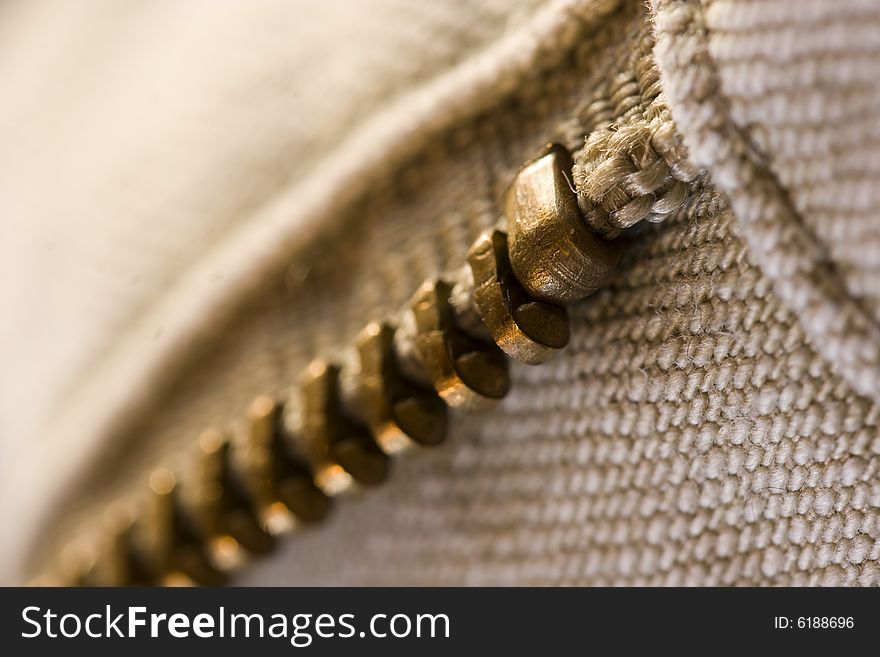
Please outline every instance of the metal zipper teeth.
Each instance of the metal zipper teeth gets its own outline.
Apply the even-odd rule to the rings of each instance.
[[[565,347],[570,336],[567,305],[589,296],[602,285],[618,261],[619,247],[588,229],[571,185],[573,163],[569,151],[554,145],[520,170],[503,198],[504,225],[480,235],[468,251],[466,264],[452,275],[425,281],[396,319],[368,324],[354,341],[353,358],[340,364],[315,359],[302,373],[292,394],[284,400],[261,395],[249,406],[243,432],[205,431],[183,468],[153,470],[147,485],[105,508],[99,528],[90,533],[87,548],[72,555],[60,551],[34,583],[74,585],[222,584],[231,572],[254,557],[269,553],[280,537],[300,525],[324,521],[336,496],[356,487],[370,487],[386,480],[391,456],[413,446],[433,446],[445,440],[448,408],[474,411],[489,408],[509,392],[508,357],[533,365],[547,361]]]

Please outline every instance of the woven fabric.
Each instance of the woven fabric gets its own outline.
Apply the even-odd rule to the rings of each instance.
[[[870,210],[817,217],[827,191],[870,205],[864,182],[880,149],[871,149],[873,99],[865,81],[875,42],[838,46],[820,26],[874,20],[879,12],[853,4],[837,17],[815,0],[795,17],[779,3],[658,3],[651,12],[640,2],[574,0],[550,5],[472,56],[427,80],[401,82],[408,92],[314,165],[304,154],[300,171],[312,173],[218,237],[229,260],[201,258],[190,271],[211,274],[214,262],[230,263],[210,286],[176,278],[146,318],[166,318],[176,349],[123,344],[128,370],[83,373],[97,393],[87,413],[58,414],[67,425],[52,432],[58,461],[78,455],[77,468],[41,474],[54,490],[40,499],[43,525],[17,551],[69,538],[72,525],[100,521],[93,504],[142,479],[153,464],[173,464],[184,446],[208,426],[229,427],[256,394],[284,395],[307,360],[318,355],[335,359],[365,322],[398,309],[423,279],[460,264],[472,239],[501,216],[497,199],[519,165],[552,139],[577,150],[582,208],[598,209],[597,226],[631,201],[641,203],[632,216],[664,221],[625,229],[628,246],[622,267],[607,289],[572,309],[573,343],[555,362],[537,367],[513,366],[513,393],[489,414],[454,416],[449,444],[405,455],[382,488],[342,500],[327,525],[292,536],[270,559],[241,574],[243,584],[879,584],[880,580],[880,437],[874,373],[876,294],[872,268],[841,235],[870,235]],[[597,199],[588,184],[597,136],[621,148],[614,136],[662,105],[664,126],[670,114],[688,150],[689,162],[657,152],[663,175],[641,187],[621,187],[626,197]],[[867,98],[852,137],[831,111],[843,85],[845,98]],[[823,145],[864,137],[864,148],[837,161]],[[671,212],[671,192],[686,180],[689,200]],[[848,73],[826,89],[822,70],[839,65]],[[659,75],[664,95],[656,104],[643,83]],[[804,119],[773,112],[775,104],[802,108]],[[649,209],[643,199],[657,192],[669,205]],[[88,455],[75,439],[96,436]],[[669,143],[664,131],[643,146]],[[803,47],[800,29],[814,37]]]
[[[669,3],[656,7],[660,65],[672,112],[695,161],[732,200],[706,187],[669,221],[635,239],[619,279],[606,291],[577,308],[572,346],[559,361],[538,369],[516,368],[514,392],[490,420],[460,421],[450,448],[403,464],[390,488],[342,508],[334,528],[294,540],[281,558],[254,570],[244,582],[451,584],[876,585],[880,582],[880,480],[875,329],[880,273],[875,263],[877,141],[877,7],[858,3]]]
[[[880,580],[880,505],[878,408],[852,391],[809,346],[796,318],[772,295],[770,283],[749,262],[733,216],[715,192],[704,191],[676,216],[635,240],[615,284],[575,310],[573,343],[557,361],[539,367],[515,366],[513,392],[489,418],[461,418],[452,428],[452,444],[432,451],[423,450],[400,463],[387,487],[342,504],[329,526],[294,537],[277,557],[245,574],[243,584],[580,585],[879,584]]]
[[[693,161],[711,171],[715,183],[730,198],[753,257],[773,283],[774,291],[796,314],[819,351],[857,391],[880,402],[877,383],[880,378],[880,279],[877,210],[880,192],[875,182],[880,165],[880,89],[876,83],[880,54],[880,15],[876,3],[853,0],[831,3],[816,0],[794,3],[779,1],[742,3],[723,0],[716,2],[659,2],[656,18],[658,38],[657,55],[674,118],[681,127]]]
[[[21,528],[0,547],[0,571],[17,570],[10,565],[44,512],[69,496],[66,489],[81,467],[127,431],[115,419],[143,406],[205,334],[221,326],[230,306],[266,277],[261,270],[279,252],[290,258],[290,242],[309,228],[302,209],[368,182],[392,151],[389,134],[402,144],[440,101],[444,75],[479,64],[483,52],[536,21],[536,2],[463,0],[436,5],[399,0],[373,0],[369,2],[178,0],[120,5],[110,0],[64,3],[19,0],[0,6],[0,111],[0,302],[4,315],[0,327],[0,514]],[[313,223],[333,212],[311,211]]]
[[[373,140],[404,139],[406,148],[395,142],[375,153],[391,160],[380,167],[357,162],[361,176],[341,188],[322,179],[322,196],[305,204],[300,189],[269,217],[274,227],[296,212],[309,230],[301,230],[294,246],[271,242],[284,256],[281,270],[261,251],[258,286],[236,305],[231,319],[217,311],[205,319],[205,332],[184,342],[185,354],[172,362],[176,376],[162,385],[130,386],[149,397],[135,417],[102,437],[99,453],[77,470],[77,479],[65,488],[54,482],[65,498],[47,511],[43,551],[69,536],[87,534],[78,523],[101,523],[91,504],[145,480],[148,470],[160,463],[173,466],[182,449],[208,427],[234,428],[254,396],[267,393],[283,398],[309,360],[319,355],[335,360],[369,320],[397,311],[423,280],[461,262],[468,247],[481,231],[496,222],[500,214],[499,197],[521,163],[541,150],[549,138],[576,148],[583,144],[583,136],[606,120],[610,98],[618,95],[622,107],[632,107],[632,94],[619,94],[617,80],[608,70],[628,72],[632,46],[649,31],[642,5],[592,2],[550,5],[544,18],[483,54],[486,58],[453,70],[430,89],[431,104],[423,104],[424,89],[413,90],[419,105],[428,109],[428,124],[410,101],[406,115],[392,122],[395,132],[373,135]],[[399,134],[403,120],[421,119],[418,132]],[[228,269],[222,286],[227,298],[237,292]],[[251,244],[231,243],[240,256],[250,254]],[[95,427],[94,421],[72,427],[80,433]]]

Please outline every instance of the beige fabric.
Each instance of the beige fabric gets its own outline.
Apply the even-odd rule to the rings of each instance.
[[[399,19],[399,6],[380,3],[356,12],[335,66],[314,55],[340,16],[330,7],[316,7],[314,42],[280,4],[242,24],[230,3],[193,71],[177,70],[201,26],[163,4],[155,22],[131,19],[141,43],[143,67],[184,81],[169,96],[193,102],[143,115],[150,88],[122,66],[95,101],[57,128],[69,141],[22,131],[22,166],[2,159],[2,196],[13,200],[15,222],[4,221],[5,288],[21,321],[2,339],[15,367],[3,380],[1,418],[17,468],[4,470],[1,517],[33,520],[2,546],[7,578],[21,575],[22,555],[82,516],[95,518],[87,502],[144,477],[145,467],[178,454],[179,446],[207,426],[228,426],[257,392],[281,393],[310,356],[333,355],[367,320],[399,306],[423,278],[460,262],[469,240],[498,217],[497,197],[517,166],[550,139],[578,147],[590,132],[644,111],[631,54],[644,46],[653,22],[642,3],[572,1],[519,12],[508,24],[505,3],[411,10],[423,18],[418,31]],[[810,231],[835,228],[794,251],[780,248],[825,198],[796,166],[793,148],[808,149],[820,168],[831,154],[821,148],[847,129],[825,110],[840,90],[821,92],[829,45],[803,51],[796,32],[865,12],[857,7],[828,18],[817,0],[795,18],[774,2],[769,13],[746,5],[675,3],[657,6],[658,59],[672,114],[695,161],[730,198],[730,205],[703,177],[693,184],[691,202],[660,225],[640,230],[613,285],[576,309],[572,348],[556,362],[537,368],[515,367],[513,395],[489,415],[455,418],[450,445],[406,457],[383,489],[343,503],[328,527],[293,538],[275,558],[243,575],[243,583],[619,584],[816,583],[877,584],[880,579],[880,443],[874,394],[876,291],[872,268],[847,249],[846,229],[869,235],[870,214],[810,219]],[[81,161],[73,156],[91,143],[112,153],[83,181],[52,185],[57,200],[31,187],[51,161],[70,179]],[[28,4],[6,12],[11,44],[0,50],[0,66],[11,66],[29,52],[26,26],[50,20]],[[863,116],[875,111],[863,72],[877,66],[870,39],[847,49],[853,98],[867,97]],[[877,154],[867,147],[821,177],[834,198],[847,196],[854,164],[869,172]],[[60,209],[68,208],[69,258],[47,259],[35,235],[58,230]],[[143,134],[109,126],[103,140],[85,129],[132,105],[147,120]],[[799,82],[826,100],[803,102],[809,120],[774,123],[773,107],[800,103]],[[12,88],[53,116],[47,88],[26,80]],[[832,288],[815,281],[816,259],[847,271]],[[160,67],[149,45],[172,26],[168,61]],[[3,126],[10,139],[32,105],[21,99]],[[800,74],[788,78],[774,64],[795,52]],[[367,52],[376,57],[354,77],[365,82],[347,96],[353,69]],[[290,77],[312,90],[301,103],[280,80]],[[764,20],[761,31],[742,31],[745,48],[727,43],[739,28]],[[834,303],[839,324],[811,311],[815,303]],[[104,277],[90,278],[94,253],[109,258]],[[79,322],[61,321],[57,299],[68,299]],[[762,88],[781,76],[793,86],[777,97]],[[746,74],[738,74],[737,52],[755,53]],[[326,143],[309,141],[329,111]],[[82,229],[100,208],[95,235],[115,235],[109,242]],[[30,216],[44,218],[32,234],[20,231]],[[220,106],[231,122],[209,119]],[[779,187],[791,188],[789,205],[780,200]],[[58,30],[73,30],[62,11]],[[143,266],[149,279],[128,280]],[[104,35],[118,30],[111,13]],[[860,138],[878,124],[865,120]],[[234,35],[240,47],[219,47]],[[751,113],[762,98],[768,112]]]
[[[413,454],[400,463],[389,485],[341,506],[329,526],[293,538],[279,554],[244,575],[241,584],[558,585],[831,585],[880,583],[880,484],[878,478],[877,408],[853,394],[808,345],[797,321],[769,291],[770,283],[749,263],[733,217],[709,191],[681,213],[637,240],[613,285],[574,313],[576,329],[569,350],[557,360],[536,368],[515,367],[513,393],[489,417],[459,418],[448,447]]]
[[[128,424],[166,398],[168,385],[190,361],[190,356],[275,272],[288,266],[303,241],[314,239],[315,225],[327,228],[415,151],[440,144],[436,134],[479,112],[538,71],[532,65],[538,55],[551,62],[555,52],[568,52],[582,24],[579,2],[495,2],[417,3],[376,0],[370,3],[173,1],[145,4],[28,2],[4,3],[0,17],[0,69],[11,83],[3,86],[1,179],[3,211],[2,301],[11,322],[3,322],[0,438],[0,517],[15,517],[22,531],[7,537],[1,564],[7,575],[16,571],[37,526],[90,473],[96,459],[138,445]],[[241,396],[264,384],[261,363],[242,357],[239,370],[214,390],[229,391],[227,383],[249,378]],[[195,418],[199,395],[193,394],[184,413],[200,424],[213,421],[211,412]],[[613,2],[588,2],[587,15],[607,13]]]
[[[280,557],[255,569],[243,583],[562,584],[687,584],[880,585],[880,456],[873,319],[880,282],[871,240],[876,228],[876,95],[878,7],[853,3],[706,3],[680,2],[657,6],[658,57],[672,112],[695,159],[731,197],[732,212],[714,192],[703,192],[672,220],[638,238],[612,288],[581,306],[572,347],[559,361],[539,369],[518,368],[513,395],[489,421],[462,421],[451,449],[405,462],[390,488],[342,509],[333,530],[304,536]]]
[[[664,87],[695,163],[711,169],[714,182],[728,194],[755,259],[773,283],[775,293],[794,311],[818,350],[859,393],[880,401],[880,358],[880,237],[877,214],[880,191],[875,179],[880,168],[880,87],[876,84],[880,63],[880,9],[870,0],[741,3],[724,1],[699,3],[659,2],[657,56],[663,70]]]

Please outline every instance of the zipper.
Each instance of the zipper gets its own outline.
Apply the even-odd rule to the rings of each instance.
[[[248,407],[243,431],[207,431],[197,438],[183,467],[154,469],[145,487],[137,487],[102,509],[100,528],[90,531],[87,550],[57,549],[33,584],[79,585],[219,585],[244,564],[271,552],[280,538],[300,527],[324,522],[336,498],[352,490],[380,485],[388,476],[390,459],[406,449],[436,446],[446,439],[449,410],[478,412],[494,405],[510,391],[509,358],[535,366],[556,356],[568,343],[570,330],[567,306],[591,295],[606,282],[622,256],[617,234],[643,219],[658,221],[683,204],[695,172],[689,168],[664,105],[654,96],[643,119],[592,134],[577,166],[566,148],[555,144],[520,169],[503,197],[503,221],[474,240],[461,269],[423,283],[400,313],[383,321],[369,323],[355,339],[350,359],[337,363],[316,359],[300,375],[292,393],[282,400],[260,395]]]

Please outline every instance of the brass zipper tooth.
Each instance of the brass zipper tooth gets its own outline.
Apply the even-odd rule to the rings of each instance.
[[[330,509],[330,500],[314,485],[312,473],[307,463],[297,455],[284,427],[281,406],[269,397],[257,397],[248,409],[248,427],[239,440],[232,445],[231,460],[233,469],[247,494],[253,501],[253,507],[260,526],[270,535],[275,536],[289,532],[300,522],[310,523],[322,520]]]
[[[374,440],[368,428],[345,413],[341,404],[339,384],[339,368],[319,359],[311,363],[301,377],[300,387],[301,397],[300,412],[293,415],[290,422],[295,441],[311,466],[315,484],[328,495],[335,495],[349,489],[353,484],[375,485],[385,480],[389,469],[388,457]]]
[[[507,355],[529,364],[538,364],[548,360],[568,344],[570,331],[567,311],[564,307],[531,298],[522,287],[514,275],[509,262],[506,234],[498,230],[491,230],[481,235],[470,249],[468,259],[475,283],[474,300],[484,323],[495,342]]]
[[[203,539],[192,525],[179,504],[179,488],[175,475],[169,470],[160,467],[150,474],[148,489],[131,529],[132,552],[143,561],[150,580],[158,583],[176,585],[218,585],[223,583],[225,578],[213,565],[207,553]]]
[[[405,307],[396,318],[396,329],[392,341],[392,349],[396,357],[397,364],[400,371],[406,378],[418,384],[434,390],[432,381],[423,361],[417,344],[418,336],[415,315],[409,307]]]
[[[101,532],[102,545],[100,545],[95,559],[82,573],[80,584],[91,586],[147,585],[153,582],[142,559],[134,551],[132,540],[132,530],[134,519],[130,503],[119,503],[108,507],[102,519],[103,532]]]
[[[541,157],[529,163],[519,171],[504,197],[504,207],[507,220],[509,257],[514,273],[524,289],[535,299],[565,305],[587,297],[603,285],[619,260],[619,249],[590,231],[583,220],[571,184],[572,160],[569,151],[555,144]]]
[[[266,554],[274,547],[274,539],[261,526],[255,513],[253,500],[247,495],[240,481],[236,480],[231,461],[233,447],[228,439],[217,431],[210,430],[203,433],[199,438],[196,451],[191,458],[191,466],[186,476],[181,482],[181,503],[199,532],[205,539],[208,554],[215,567],[222,571],[228,571],[242,564],[252,555]]]
[[[451,286],[441,279],[424,283],[409,302],[415,318],[417,333],[416,346],[427,371],[437,392],[450,407],[477,410],[487,408],[507,394],[510,384],[506,360],[497,345],[479,342],[467,335],[455,322],[450,302]]]
[[[91,586],[120,586],[124,585],[139,586],[153,585],[158,583],[148,571],[141,558],[133,552],[132,545],[131,530],[116,534],[112,534],[109,538],[109,542],[100,553],[100,557],[84,575],[80,585]]]
[[[343,368],[341,382],[344,400],[349,408],[368,426],[378,445],[386,454],[394,454],[415,445],[429,446],[438,444],[445,439],[447,428],[447,407],[434,390],[411,381],[400,371],[398,359],[394,350],[395,328],[388,323],[370,322],[356,339],[357,358],[355,367]]]
[[[475,298],[476,284],[474,278],[473,268],[467,262],[449,277],[452,285],[449,301],[452,310],[455,324],[468,335],[480,342],[489,343],[494,341],[492,334],[484,321]]]
[[[446,279],[425,281],[395,322],[370,322],[357,337],[352,359],[341,368],[321,360],[313,361],[302,374],[286,404],[266,396],[257,397],[248,408],[246,427],[230,437],[212,430],[201,435],[191,460],[178,477],[164,468],[154,471],[140,504],[133,507],[125,500],[107,508],[104,525],[86,552],[59,556],[60,572],[48,572],[40,581],[74,584],[220,583],[227,571],[243,563],[247,557],[271,551],[275,537],[301,524],[322,521],[331,507],[331,498],[358,484],[373,485],[385,480],[389,469],[388,456],[414,444],[433,445],[445,439],[448,406],[468,410],[484,409],[506,395],[510,386],[506,355],[529,364],[543,363],[564,348],[569,338],[568,304],[588,296],[602,284],[619,259],[618,246],[595,235],[585,224],[571,186],[572,156],[562,146],[550,146],[545,154],[522,168],[503,197],[507,228],[487,231],[469,248],[467,263]]]

